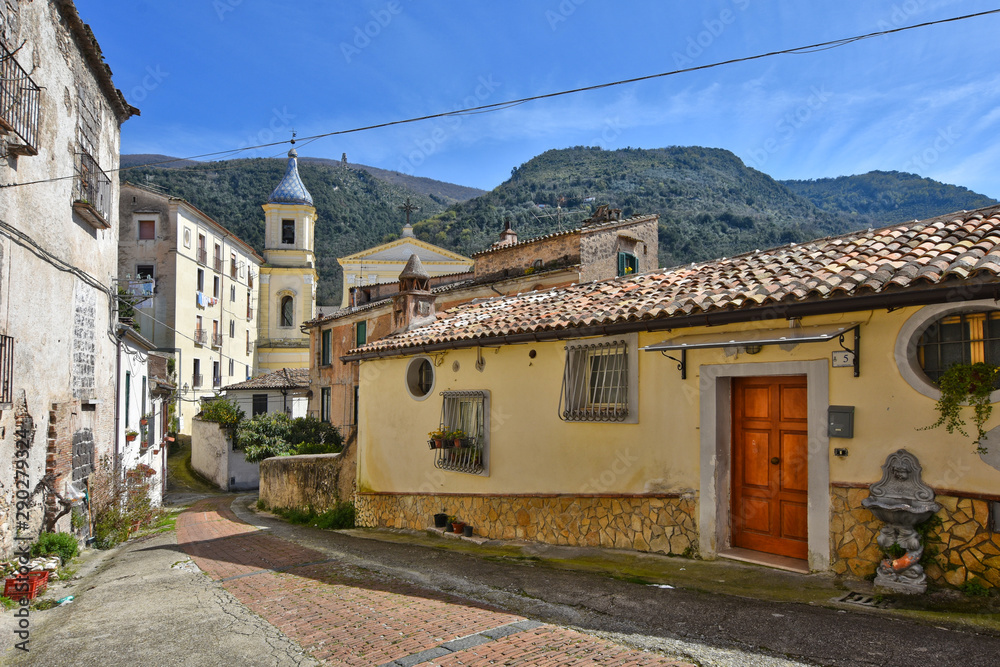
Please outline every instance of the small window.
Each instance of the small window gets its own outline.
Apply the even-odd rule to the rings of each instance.
[[[236,278],[238,274],[238,270],[237,257],[235,253],[231,253],[230,271],[230,275],[232,278]]]
[[[321,387],[320,406],[320,415],[321,421],[329,423],[331,420],[331,387]]]
[[[155,240],[155,220],[140,220],[138,224],[139,240]]]
[[[984,362],[995,365],[1000,365],[1000,311],[970,312],[946,316],[932,323],[923,333],[917,345],[918,363],[929,379],[936,382],[948,368],[956,364]]]
[[[633,378],[635,371],[635,351],[629,341],[622,337],[591,342],[567,345],[559,415],[564,421],[606,421],[610,422],[635,421]]]
[[[136,280],[152,280],[155,276],[155,265],[137,265],[136,270]]]
[[[618,252],[618,275],[619,277],[632,274],[638,272],[638,259],[634,254],[627,252]]]
[[[203,382],[203,375],[202,377],[200,359],[193,359],[193,366],[192,387],[200,387]]]
[[[327,366],[332,364],[332,329],[324,329],[321,334],[321,365]]]
[[[253,394],[252,399],[252,416],[256,416],[260,414],[266,414],[268,411],[268,398],[267,394]]]
[[[235,285],[231,285],[231,289],[230,298],[231,302],[235,302],[236,298],[236,290]]]
[[[235,320],[230,320],[229,331],[229,335],[230,339],[235,338]],[[232,372],[229,373],[232,375]]]
[[[287,244],[291,245],[295,243],[295,220],[282,220],[282,238],[281,240],[282,244]]]
[[[434,465],[439,469],[472,474],[481,474],[486,471],[489,437],[489,393],[484,391],[446,391],[441,394],[443,398],[441,422],[441,428],[446,432],[460,431],[464,436],[453,442],[443,441],[441,448],[435,448]]]
[[[197,274],[197,292],[204,292],[204,276],[205,278],[204,270],[199,268]],[[202,303],[198,305],[203,305]]]
[[[213,387],[217,387],[221,386],[221,366],[219,361],[213,361]]]
[[[124,425],[126,429],[130,426],[130,401],[131,379],[131,372],[126,370],[125,377],[124,404]]]
[[[234,360],[230,359],[229,362],[229,375],[231,378],[234,374],[235,368],[235,364]]]
[[[417,400],[423,400],[429,395],[433,388],[434,384],[434,370],[430,359],[423,357],[418,357],[411,360],[407,367],[406,374],[406,385],[409,392],[412,397]]]
[[[286,327],[292,327],[294,323],[294,319],[293,298],[290,296],[283,296],[280,302],[281,322],[281,326]]]
[[[184,228],[183,235],[183,243],[185,248],[191,248],[191,232],[190,228]]]
[[[367,321],[361,321],[355,324],[356,330],[356,335],[355,346],[360,347],[367,342]]]
[[[220,276],[213,276],[213,297],[219,298],[220,294]]]

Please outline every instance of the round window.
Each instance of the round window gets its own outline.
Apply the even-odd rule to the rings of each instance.
[[[406,383],[407,389],[413,399],[422,400],[429,396],[433,388],[435,378],[434,369],[430,359],[423,357],[418,357],[411,360],[407,367],[406,374]]]
[[[921,308],[908,319],[897,336],[894,354],[901,376],[917,391],[935,400],[941,395],[935,383],[948,368],[958,363],[984,362],[1000,366],[1000,311],[992,300],[978,300],[961,303],[937,304]],[[1000,393],[994,393],[994,400],[1000,400]]]

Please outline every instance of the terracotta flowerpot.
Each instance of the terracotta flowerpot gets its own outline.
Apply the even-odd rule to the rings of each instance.
[[[465,527],[465,522],[453,522],[452,525],[453,532],[457,534],[462,534]]]
[[[126,441],[130,441],[128,442],[134,441],[137,437],[137,435],[126,435]]]

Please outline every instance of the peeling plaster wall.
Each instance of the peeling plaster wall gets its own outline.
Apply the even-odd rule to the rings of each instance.
[[[35,493],[25,534],[33,536],[41,529],[47,506],[51,520],[59,502],[52,492],[65,499],[71,495],[72,442],[88,430],[98,457],[112,453],[113,444],[115,381],[115,344],[112,338],[109,294],[55,263],[76,267],[107,287],[116,274],[119,135],[120,121],[74,35],[56,3],[24,2],[18,3],[18,31],[9,38],[22,47],[14,57],[40,88],[36,155],[14,155],[0,145],[0,182],[42,182],[6,190],[0,202],[0,333],[13,338],[12,396],[21,396],[23,413],[35,422],[28,455],[27,484]],[[0,405],[0,558],[12,552],[15,526],[9,509],[15,492],[14,466],[16,420],[13,402]],[[81,198],[79,179],[65,178],[77,172],[77,156],[85,147],[110,180],[107,229],[97,229],[73,210],[73,200]],[[68,513],[55,524],[58,530],[71,530]]]

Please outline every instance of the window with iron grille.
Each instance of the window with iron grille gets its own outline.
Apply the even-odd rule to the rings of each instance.
[[[598,421],[635,423],[637,419],[636,399],[637,371],[636,339],[634,335],[583,341],[567,345],[559,415],[563,421]]]
[[[441,430],[447,433],[461,432],[463,437],[442,441],[440,448],[433,440],[428,443],[435,447],[434,466],[439,469],[470,474],[488,474],[490,395],[488,391],[447,391],[441,393],[442,399]]]
[[[925,374],[933,381],[937,381],[948,368],[959,363],[968,364],[982,362],[994,365],[1000,365],[1000,311],[972,312],[946,316],[936,321],[925,329],[917,345],[918,361]]]

